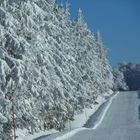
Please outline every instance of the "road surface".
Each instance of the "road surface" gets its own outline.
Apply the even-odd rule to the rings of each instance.
[[[70,140],[140,140],[140,94],[139,94],[136,92],[122,92],[118,94],[118,95],[113,101],[104,118],[101,124],[95,130],[91,129],[84,130],[77,133],[72,137],[67,139]]]

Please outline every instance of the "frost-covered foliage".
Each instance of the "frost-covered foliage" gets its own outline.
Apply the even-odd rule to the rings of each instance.
[[[130,90],[135,91],[133,90],[138,90],[140,87],[140,64],[128,63],[121,63],[117,65],[118,72],[119,70],[121,74],[122,73],[123,76],[124,74],[124,78],[126,82],[126,83]]]
[[[34,133],[35,131],[53,128],[60,130],[64,128],[67,121],[73,119],[74,114],[82,111],[84,107],[88,107],[95,102],[96,97],[101,94],[108,92],[112,89],[113,82],[113,78],[109,64],[106,58],[106,50],[104,47],[99,33],[94,35],[88,28],[84,20],[81,9],[79,10],[78,15],[75,21],[71,21],[69,17],[70,13],[69,12],[68,5],[65,7],[61,5],[57,5],[53,0],[1,0],[0,3],[0,136],[6,140],[10,140],[12,124],[12,116],[11,109],[13,104],[16,108],[16,128],[24,128],[28,129],[30,133]]]
[[[121,72],[118,68],[114,68],[113,70],[114,80],[114,90],[117,91],[124,91],[129,89],[126,83],[125,78],[123,72]]]

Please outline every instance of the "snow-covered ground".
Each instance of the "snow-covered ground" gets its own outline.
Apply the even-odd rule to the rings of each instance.
[[[20,136],[16,139],[19,140],[23,140],[27,139],[28,140],[32,140],[40,137],[48,135],[49,137],[49,135],[53,135],[55,133],[56,140],[66,139],[64,138],[69,137],[71,137],[72,136],[79,131],[83,130],[84,129],[88,129],[83,127],[82,126],[89,120],[90,116],[91,116],[98,110],[101,105],[107,101],[107,99],[111,94],[111,93],[109,94],[104,94],[104,96],[98,96],[97,100],[95,100],[99,103],[91,106],[93,107],[91,108],[85,108],[83,112],[79,114],[75,115],[74,120],[75,121],[72,121],[66,124],[66,127],[64,131],[65,131],[67,132],[62,132],[62,133],[55,130],[43,131],[41,131],[32,135],[27,133],[27,130],[17,130],[17,135]],[[99,123],[95,125],[97,125],[101,122],[97,122]],[[110,103],[108,107],[110,106],[111,102]],[[110,99],[110,100],[111,101],[113,98]],[[107,111],[106,107],[105,110],[106,111]]]

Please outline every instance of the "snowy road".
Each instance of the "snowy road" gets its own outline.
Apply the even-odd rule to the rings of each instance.
[[[139,94],[136,92],[123,92],[118,94],[117,98],[114,99],[113,102],[101,124],[96,130],[90,129],[84,130],[77,133],[72,137],[67,139],[72,140],[140,140],[140,94]]]

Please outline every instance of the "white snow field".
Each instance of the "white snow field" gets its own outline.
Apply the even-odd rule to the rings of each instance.
[[[140,93],[136,92],[121,92],[117,94],[116,98],[113,99],[115,100],[110,99],[110,100],[104,109],[103,113],[100,114],[102,115],[98,124],[101,124],[96,127],[96,124],[93,124],[93,127],[87,125],[88,128],[82,127],[65,134],[62,136],[56,138],[47,136],[48,137],[43,137],[37,140],[40,140],[87,140],[140,140]],[[92,125],[92,117],[90,120]],[[100,113],[100,109],[98,109],[98,110]],[[102,117],[103,115],[104,117],[104,118]]]

